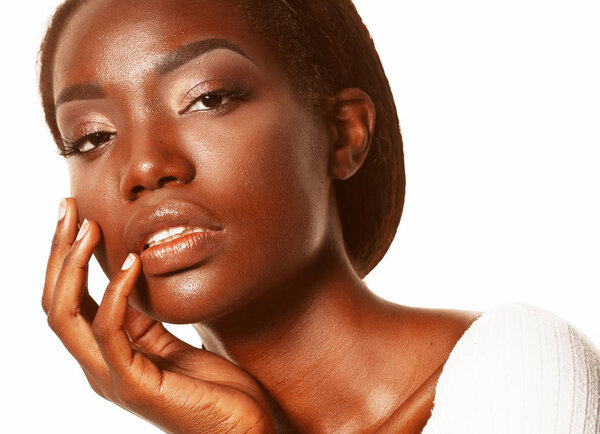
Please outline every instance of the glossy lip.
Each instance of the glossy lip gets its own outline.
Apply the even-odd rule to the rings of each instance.
[[[154,236],[159,233],[163,232],[162,230],[156,232],[146,239],[144,243],[144,247],[143,250],[145,250],[150,247],[149,244],[149,240]],[[201,228],[188,226],[179,226],[181,229],[181,227],[186,228],[183,232],[184,232],[189,229],[195,229],[206,230],[205,228]],[[164,238],[168,238],[171,236],[167,234],[168,235]],[[167,241],[163,241],[160,243],[164,243]],[[183,235],[179,235],[180,237]]]
[[[170,199],[161,203],[157,206],[150,206],[139,209],[130,219],[125,227],[124,242],[129,251],[138,253],[142,260],[144,274],[151,275],[166,274],[196,265],[206,260],[219,246],[225,235],[223,228],[202,208],[190,202]],[[200,233],[192,233],[168,242],[159,244],[144,250],[145,243],[150,236],[161,230],[177,226],[190,226],[202,228],[207,232]]]
[[[198,233],[191,233],[168,242],[159,244],[148,248],[142,252],[141,258],[145,275],[158,275],[170,273],[203,263],[218,247],[223,236],[223,232],[219,230],[207,230],[209,231]]]

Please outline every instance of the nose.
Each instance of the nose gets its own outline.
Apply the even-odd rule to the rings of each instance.
[[[127,155],[119,156],[126,162],[122,167],[120,189],[122,196],[129,201],[133,201],[143,194],[160,189],[170,184],[187,184],[195,178],[195,167],[192,161],[188,158],[180,147],[159,138],[152,138],[144,133],[132,134],[128,141],[130,145],[122,147],[128,150]]]

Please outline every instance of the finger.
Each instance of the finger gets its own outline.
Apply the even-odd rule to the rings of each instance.
[[[73,317],[80,316],[82,299],[87,292],[87,278],[88,264],[95,248],[99,243],[101,236],[99,227],[93,222],[86,220],[82,224],[75,241],[64,258],[60,271],[57,278],[50,305],[49,314],[53,316],[68,314]]]
[[[75,240],[78,229],[78,214],[76,205],[73,198],[66,198],[61,201],[59,208],[59,218],[53,238],[51,249],[47,265],[44,287],[42,298],[42,306],[45,312],[48,313],[57,279],[64,260],[71,246]]]
[[[181,340],[168,331],[161,322],[155,320],[148,317],[130,306],[128,306],[125,321],[125,329],[130,339],[140,351],[149,354],[153,354],[164,357],[175,351],[190,350],[198,349]]]
[[[82,225],[75,241],[67,253],[58,276],[48,312],[48,323],[69,351],[78,361],[86,371],[92,375],[98,383],[109,382],[108,370],[97,346],[91,330],[90,322],[82,315],[82,311],[88,311],[93,310],[93,302],[87,293],[87,265],[95,248],[99,242],[101,237],[99,226],[95,223],[86,221]],[[85,295],[87,299],[82,307],[82,301]]]
[[[122,379],[127,378],[134,363],[134,350],[130,339],[124,328],[128,305],[128,297],[133,290],[141,269],[141,262],[138,256],[130,253],[126,259],[122,268],[111,281],[106,290],[93,323],[93,333],[104,359],[112,373]]]

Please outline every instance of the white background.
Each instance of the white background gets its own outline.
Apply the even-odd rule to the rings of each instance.
[[[434,1],[430,0],[391,1],[357,0],[356,4],[371,31],[393,87],[404,137],[408,183],[405,212],[397,237],[384,261],[366,278],[372,290],[401,304],[479,310],[484,311],[508,302],[526,302],[556,312],[600,344],[598,309],[600,282],[600,48],[600,7],[597,1],[573,0]],[[66,165],[54,152],[53,143],[45,125],[36,88],[35,57],[47,21],[57,0],[33,0],[6,3],[1,14],[2,73],[1,134],[3,246],[0,250],[3,281],[0,299],[3,414],[0,432],[49,432],[53,433],[156,432],[154,428],[95,395],[75,362],[47,326],[40,304],[45,267],[60,197],[69,195]],[[90,271],[98,295],[106,283],[97,266]],[[179,328],[179,332],[198,343],[190,332]]]

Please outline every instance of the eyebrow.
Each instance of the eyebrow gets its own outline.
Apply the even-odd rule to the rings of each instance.
[[[178,48],[174,51],[166,55],[156,66],[156,72],[160,75],[165,75],[180,67],[194,59],[216,49],[228,49],[241,55],[254,63],[254,62],[239,46],[225,39],[216,38],[193,42]]]
[[[157,64],[155,68],[155,72],[160,75],[165,75],[193,60],[211,51],[218,49],[227,49],[237,53],[255,63],[239,46],[225,39],[219,38],[211,38],[190,43],[180,47],[164,56]],[[82,83],[67,87],[61,91],[58,95],[55,103],[55,107],[70,101],[96,99],[103,98],[106,96],[101,86],[95,83]]]
[[[67,102],[75,100],[81,100],[96,99],[105,97],[105,93],[100,85],[93,83],[83,83],[70,86],[62,90],[58,95],[55,103],[55,107]]]

